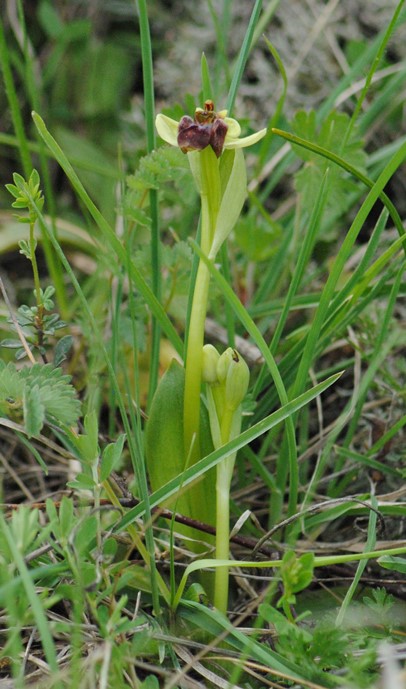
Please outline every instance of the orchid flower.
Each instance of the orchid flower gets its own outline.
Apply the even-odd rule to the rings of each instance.
[[[186,115],[179,122],[162,114],[158,114],[156,118],[156,128],[160,137],[167,143],[174,146],[179,146],[184,153],[195,150],[202,150],[210,144],[218,158],[223,150],[244,148],[252,145],[259,141],[266,133],[266,128],[251,135],[240,138],[241,128],[237,120],[227,117],[226,109],[215,114],[212,101],[206,101],[204,109],[196,108],[194,120]],[[220,132],[225,134],[221,146],[216,145],[216,138]]]
[[[195,182],[202,199],[202,218],[205,214],[205,201],[208,206],[208,216],[210,227],[203,239],[202,248],[211,260],[215,258],[221,246],[232,230],[239,216],[246,197],[247,182],[245,163],[241,149],[253,145],[265,135],[266,128],[251,135],[240,138],[241,128],[237,120],[227,117],[226,109],[215,113],[213,101],[207,100],[202,108],[196,108],[194,118],[183,116],[179,122],[162,114],[156,116],[156,126],[158,133],[163,140],[187,153]]]

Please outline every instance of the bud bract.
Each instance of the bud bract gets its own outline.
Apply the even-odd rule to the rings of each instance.
[[[213,345],[209,344],[205,344],[203,348],[202,371],[202,380],[207,383],[214,384],[218,382],[217,371],[217,364],[220,357],[218,352]]]
[[[225,387],[224,401],[227,408],[233,411],[237,409],[242,402],[247,392],[249,383],[249,370],[245,361],[235,349],[228,348],[218,360],[217,369],[217,375],[219,380]]]
[[[217,376],[220,383],[225,383],[230,365],[231,365],[235,351],[229,346],[218,359],[217,368]],[[236,352],[237,356],[238,358],[238,354]]]

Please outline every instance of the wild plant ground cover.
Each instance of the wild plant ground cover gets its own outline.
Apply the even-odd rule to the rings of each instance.
[[[406,10],[402,2],[211,2],[131,2],[7,1],[0,10],[0,126],[0,331],[0,689],[121,689],[283,688],[401,689],[406,686],[405,389],[405,178]]]

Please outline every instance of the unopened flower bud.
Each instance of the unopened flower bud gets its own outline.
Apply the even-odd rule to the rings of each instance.
[[[218,352],[212,344],[208,344],[203,347],[202,375],[202,380],[207,383],[214,384],[218,382],[217,373],[217,364],[220,357]]]
[[[234,350],[229,346],[218,359],[217,368],[217,376],[220,383],[225,383],[227,376],[228,371],[231,364],[233,360],[235,350]]]
[[[232,411],[236,410],[242,402],[247,392],[249,383],[249,370],[245,361],[235,349],[228,348],[220,358],[217,367],[217,374],[219,379],[225,386],[225,405]]]

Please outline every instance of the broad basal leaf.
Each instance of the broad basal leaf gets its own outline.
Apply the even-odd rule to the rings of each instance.
[[[152,403],[146,430],[146,453],[148,474],[152,489],[155,491],[172,479],[182,474],[186,467],[183,433],[183,403],[185,374],[184,368],[174,359],[160,382]],[[165,506],[169,506],[184,515],[214,525],[215,517],[215,473],[211,470],[204,478],[188,488],[184,492],[165,502]],[[201,422],[201,441],[202,453],[207,454],[212,450],[207,414],[203,406]],[[195,538],[198,532],[177,526],[177,530]]]

